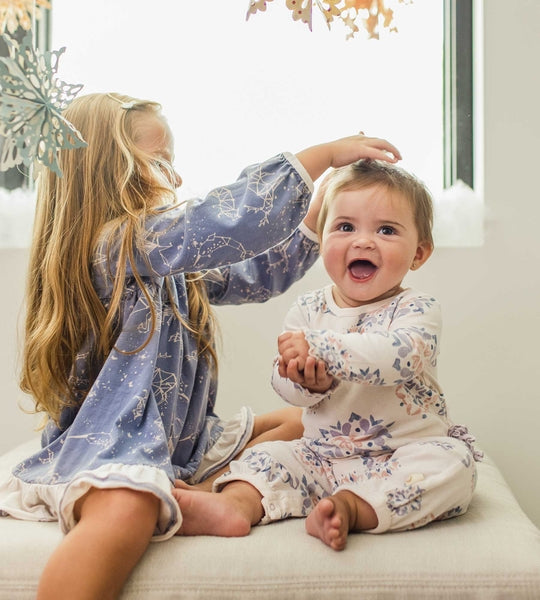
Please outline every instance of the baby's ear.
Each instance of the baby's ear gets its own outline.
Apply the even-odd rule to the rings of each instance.
[[[433,251],[433,245],[427,242],[420,242],[417,248],[415,256],[411,265],[411,270],[416,270],[422,266],[428,259],[431,255]]]

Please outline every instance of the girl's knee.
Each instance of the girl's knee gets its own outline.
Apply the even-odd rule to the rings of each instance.
[[[110,489],[92,488],[75,504],[74,513],[77,521],[94,517],[121,525],[149,527],[150,525],[155,526],[159,511],[160,501],[156,496],[148,492],[144,492],[127,488],[114,488]]]

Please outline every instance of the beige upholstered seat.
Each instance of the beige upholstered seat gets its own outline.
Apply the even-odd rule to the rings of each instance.
[[[450,521],[436,523],[416,531],[378,535],[352,534],[345,552],[336,553],[305,532],[303,520],[296,519],[254,528],[246,538],[178,537],[165,542],[153,543],[127,583],[122,600],[208,599],[223,600],[282,600],[295,599],[332,600],[411,599],[459,599],[540,600],[540,532],[523,513],[496,466],[488,459],[479,464],[479,482],[470,510],[466,515]],[[0,519],[0,600],[33,599],[40,573],[49,555],[62,537],[57,523],[24,522],[7,517]],[[29,454],[36,445],[24,444],[0,458],[0,477],[4,478],[12,465]]]

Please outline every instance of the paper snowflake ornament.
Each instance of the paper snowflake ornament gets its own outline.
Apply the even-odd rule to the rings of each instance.
[[[21,164],[30,165],[35,159],[62,176],[57,159],[59,149],[81,148],[87,145],[80,134],[61,114],[82,88],[81,84],[73,85],[63,82],[56,78],[58,62],[65,49],[43,52],[33,48],[30,32],[19,44],[13,39],[7,36],[2,36],[9,48],[10,57],[0,57],[0,135],[5,137],[0,158],[0,172]]]

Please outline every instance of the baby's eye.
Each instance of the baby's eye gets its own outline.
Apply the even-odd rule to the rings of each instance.
[[[385,225],[384,225],[379,228],[378,232],[384,235],[391,235],[395,233],[395,229],[393,227]]]
[[[337,228],[339,230],[337,231],[348,232],[353,232],[354,230],[354,228],[352,224],[347,222],[340,223]]]

